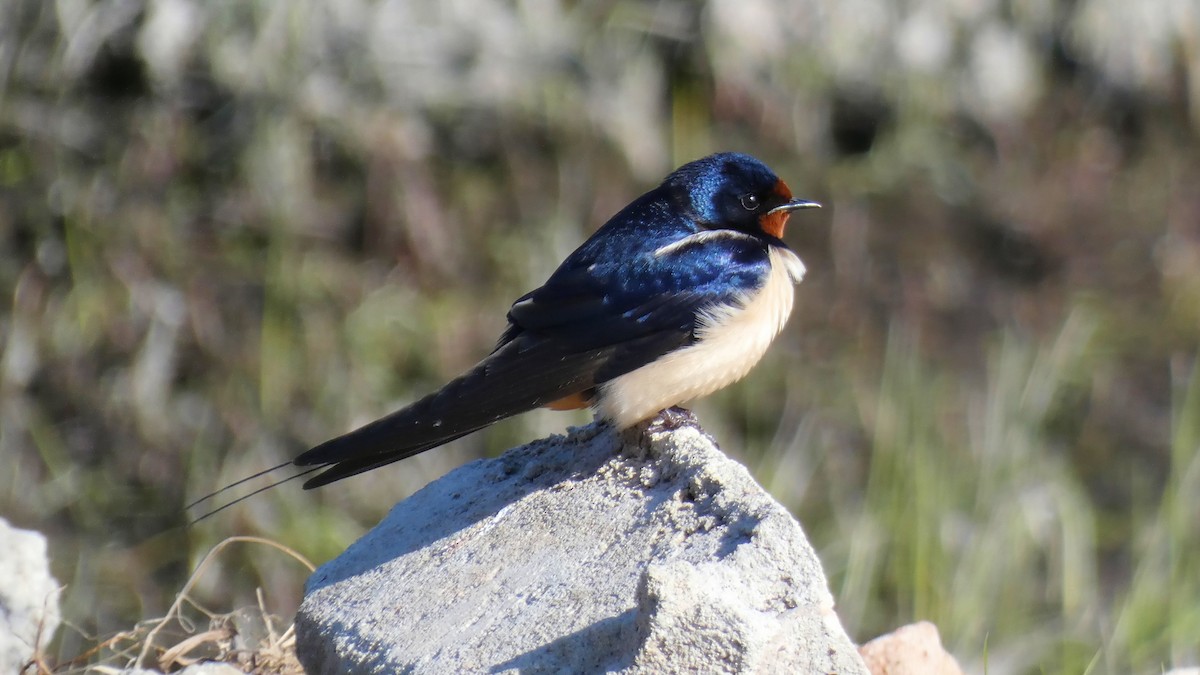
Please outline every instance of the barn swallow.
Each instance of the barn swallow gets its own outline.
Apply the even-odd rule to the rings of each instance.
[[[685,164],[610,219],[562,263],[543,285],[516,300],[507,314],[508,325],[493,351],[478,364],[437,391],[389,415],[301,453],[293,463],[320,473],[303,484],[308,490],[416,455],[518,414],[540,407],[562,410],[588,407],[618,429],[628,428],[669,408],[709,394],[742,378],[757,363],[785,323],[793,307],[793,286],[801,281],[806,268],[781,239],[791,211],[819,207],[815,202],[794,198],[787,185],[759,160],[744,154],[722,152]]]

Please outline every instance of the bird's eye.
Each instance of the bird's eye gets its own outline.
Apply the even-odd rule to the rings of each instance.
[[[746,210],[753,211],[757,209],[760,203],[758,198],[755,194],[748,194],[740,195],[739,199],[741,204]]]

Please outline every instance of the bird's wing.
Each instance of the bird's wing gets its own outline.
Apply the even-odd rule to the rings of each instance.
[[[345,435],[317,446],[295,458],[297,466],[332,465],[304,486],[315,487],[423,452],[500,420],[591,389],[595,385],[635,369],[694,340],[698,316],[708,307],[740,301],[748,290],[757,287],[770,269],[764,245],[748,237],[715,245],[698,239],[695,246],[675,246],[665,255],[646,254],[639,257],[612,258],[602,264],[584,256],[569,258],[545,285],[516,301],[509,313],[510,325],[494,351],[474,368],[423,399]]]

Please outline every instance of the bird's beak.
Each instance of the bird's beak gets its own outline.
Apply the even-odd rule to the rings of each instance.
[[[820,208],[821,204],[811,201],[793,199],[768,211],[759,218],[759,225],[763,232],[776,238],[782,239],[785,226],[792,211],[813,208]]]
[[[776,207],[767,212],[767,216],[784,213],[789,213],[796,210],[816,208],[821,208],[821,204],[813,201],[804,200],[800,199],[796,199]]]

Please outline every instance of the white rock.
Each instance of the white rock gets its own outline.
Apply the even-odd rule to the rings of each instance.
[[[40,533],[11,527],[4,519],[0,518],[0,673],[17,672],[35,654],[35,646],[44,647],[51,639],[60,624],[59,603],[59,583],[50,575],[46,540]]]
[[[814,551],[791,516],[702,433],[691,427],[648,435],[641,443],[626,444],[605,426],[593,425],[509,451],[498,459],[473,462],[439,479],[400,504],[373,530],[312,576],[296,622],[298,655],[310,675],[325,673],[564,672],[785,672],[866,674],[865,667],[832,611],[833,602]]]

